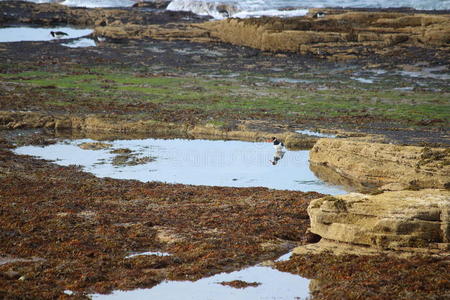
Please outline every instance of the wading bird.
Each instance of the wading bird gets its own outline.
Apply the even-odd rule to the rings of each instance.
[[[60,38],[64,36],[68,36],[68,34],[64,32],[60,31],[55,31],[57,32],[52,31],[49,33],[53,36],[52,37],[56,38]]]
[[[274,147],[276,151],[282,151],[284,147],[284,144],[279,140],[275,137],[272,137],[272,138],[268,140],[268,142],[272,142],[273,146]]]

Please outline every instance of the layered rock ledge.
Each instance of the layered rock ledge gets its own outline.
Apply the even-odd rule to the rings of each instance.
[[[335,183],[346,184],[360,187],[377,186],[379,191],[374,195],[355,193],[338,196],[329,196],[312,201],[308,208],[311,224],[310,232],[323,237],[319,243],[298,248],[294,253],[313,253],[329,251],[335,254],[353,254],[374,255],[382,252],[400,255],[420,254],[433,255],[448,254],[450,249],[450,190],[450,149],[363,142],[349,139],[320,139],[309,153],[313,171]]]
[[[346,180],[368,186],[386,186],[382,189],[391,190],[431,188],[448,188],[450,184],[450,148],[436,148],[413,146],[404,146],[389,144],[363,142],[346,139],[320,139],[314,146],[310,153],[310,161],[313,167],[319,171],[328,170],[328,173],[334,173],[334,177],[325,175],[336,183],[341,183]],[[338,177],[342,178],[340,182]]]
[[[375,55],[391,57],[400,55],[405,56],[417,56],[418,49],[436,51],[435,57],[441,59],[446,58],[450,43],[450,14],[442,14],[438,15],[409,12],[372,12],[362,11],[328,10],[325,18],[316,19],[309,16],[283,19],[274,17],[251,19],[229,19],[193,24],[173,24],[144,26],[128,24],[124,26],[110,26],[96,27],[96,34],[107,36],[111,38],[144,38],[189,40],[196,42],[224,42],[242,46],[246,46],[270,52],[292,52],[311,55],[332,60],[341,60],[365,58]]]
[[[378,252],[382,250],[397,250],[409,252],[430,253],[448,252],[450,248],[450,192],[436,189],[426,189],[418,191],[403,191],[387,192],[377,195],[367,195],[356,193],[333,197],[329,196],[311,201],[308,211],[311,221],[311,227],[310,231],[321,236],[323,241],[309,248],[318,251],[330,250],[334,252],[339,249],[343,252],[363,253]],[[297,249],[296,253],[302,253],[306,249]]]
[[[412,11],[407,12],[359,11],[327,9],[323,18],[314,18],[310,16],[284,19],[278,18],[243,19],[228,19],[221,21],[203,23],[197,26],[209,30],[211,36],[232,44],[243,45],[267,51],[289,51],[304,54],[310,54],[329,59],[350,59],[378,54],[391,56],[400,54],[407,55],[405,49],[409,47],[429,48],[431,47],[448,49],[450,40],[450,14],[437,15],[420,13]]]

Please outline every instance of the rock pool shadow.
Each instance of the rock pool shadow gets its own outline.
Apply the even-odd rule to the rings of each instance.
[[[341,186],[348,192],[360,192],[365,193],[374,191],[377,187],[376,185],[370,184],[362,181],[358,181],[350,178],[344,175],[325,165],[321,164],[310,163],[310,168],[313,173],[319,178],[325,182],[334,185]]]

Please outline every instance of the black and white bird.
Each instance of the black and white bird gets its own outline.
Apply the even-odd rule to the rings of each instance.
[[[52,31],[49,33],[53,36],[52,37],[56,38],[60,38],[64,36],[68,36],[68,34],[64,32],[60,31]]]
[[[313,16],[313,18],[321,18],[325,17],[326,14],[324,12],[320,11],[318,12],[316,12]]]
[[[274,147],[276,151],[283,151],[284,146],[283,142],[282,142],[275,137],[273,137],[268,141],[271,142],[272,142],[273,146]]]

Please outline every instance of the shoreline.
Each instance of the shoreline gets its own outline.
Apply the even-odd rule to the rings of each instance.
[[[95,47],[69,48],[62,45],[64,41],[0,43],[0,258],[0,298],[62,298],[85,299],[90,294],[152,287],[165,280],[192,280],[265,262],[272,267],[311,279],[310,292],[315,299],[370,299],[447,297],[450,285],[447,274],[450,258],[440,235],[430,234],[430,245],[441,244],[436,258],[419,251],[406,259],[396,255],[395,243],[401,241],[422,250],[427,248],[422,239],[407,240],[408,234],[426,237],[427,232],[405,232],[385,226],[364,227],[368,234],[393,233],[389,244],[381,239],[365,240],[336,231],[334,243],[353,239],[377,255],[301,253],[281,263],[273,260],[299,246],[320,248],[324,243],[315,244],[320,233],[330,239],[325,225],[336,226],[336,218],[345,218],[347,228],[355,228],[348,212],[371,218],[366,224],[379,217],[378,211],[351,210],[364,200],[353,200],[352,196],[333,197],[313,192],[271,190],[266,188],[243,188],[199,186],[98,178],[75,166],[61,167],[47,161],[11,153],[15,145],[47,145],[59,138],[88,137],[101,141],[122,138],[139,138],[151,136],[230,139],[260,141],[276,135],[291,149],[315,149],[315,171],[337,182],[361,187],[363,197],[387,201],[381,211],[396,222],[395,213],[385,211],[397,194],[407,198],[425,193],[424,187],[433,188],[431,195],[442,197],[448,194],[445,173],[448,168],[450,117],[448,113],[448,44],[429,45],[417,31],[419,24],[431,32],[449,20],[450,11],[416,16],[417,11],[329,10],[330,20],[314,20],[310,17],[282,20],[274,18],[212,22],[189,13],[149,12],[135,8],[119,9],[83,9],[44,4],[0,2],[0,24],[67,25],[83,24],[95,27],[97,32],[87,37],[95,40]],[[336,42],[311,41],[311,49],[319,45],[323,53],[292,51],[297,45],[288,43],[290,30],[300,40],[312,34],[299,27],[309,26],[328,39],[337,34],[330,31],[337,20],[345,21],[351,16],[361,21],[361,16],[372,16],[381,40],[369,45],[363,40],[375,32],[366,28],[356,33],[345,26]],[[256,36],[256,32],[270,40],[277,34],[284,37],[278,41],[285,49],[241,46],[246,42],[224,43],[229,38]],[[336,139],[321,139],[297,133],[304,129],[336,134]],[[334,60],[341,52],[353,56],[351,60]],[[141,252],[164,253],[168,255],[129,256]],[[409,225],[400,221],[398,228],[432,228]],[[247,26],[248,32],[234,30],[241,25]],[[316,203],[314,214],[308,212],[311,203]],[[325,222],[331,213],[337,214],[331,222]],[[449,224],[432,214],[430,219]],[[376,183],[376,188],[367,188],[366,182]],[[444,41],[439,33],[433,41]],[[412,214],[424,215],[408,207]]]

